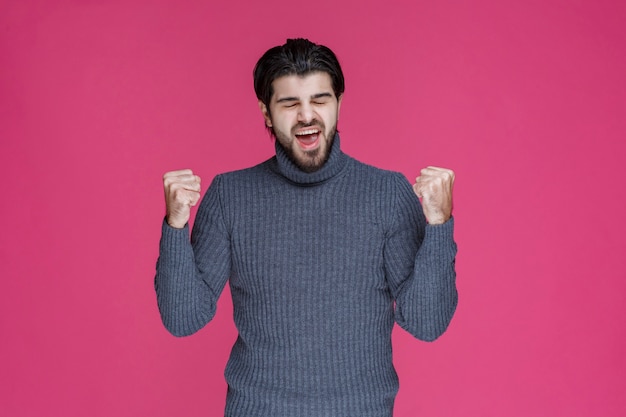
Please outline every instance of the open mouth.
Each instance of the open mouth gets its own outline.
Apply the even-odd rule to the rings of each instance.
[[[309,128],[298,131],[294,134],[299,144],[302,149],[307,150],[315,148],[318,144],[320,137],[320,133],[321,133],[320,129],[316,128]]]

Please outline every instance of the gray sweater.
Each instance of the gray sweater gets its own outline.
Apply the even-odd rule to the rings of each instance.
[[[426,224],[419,202],[403,175],[365,165],[341,152],[337,134],[327,163],[316,173],[302,173],[277,144],[276,156],[254,167],[216,176],[200,204],[190,241],[188,230],[171,228],[164,221],[155,284],[158,303],[164,325],[174,336],[190,335],[205,326],[214,316],[218,297],[229,280],[234,309],[234,321],[239,333],[224,373],[228,384],[226,417],[390,417],[399,382],[392,363],[391,333],[394,321],[417,338],[431,342],[445,331],[457,306],[454,265],[456,248],[453,238],[453,219],[436,227]]]

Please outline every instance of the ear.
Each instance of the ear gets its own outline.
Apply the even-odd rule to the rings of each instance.
[[[259,108],[261,111],[265,120],[265,123],[267,127],[271,128],[272,126],[271,118],[267,106],[260,100],[259,99],[258,104]]]

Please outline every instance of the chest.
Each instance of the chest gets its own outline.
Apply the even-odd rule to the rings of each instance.
[[[382,253],[384,247],[386,216],[384,202],[378,200],[378,195],[364,186],[340,183],[330,187],[278,187],[268,190],[251,190],[248,197],[242,201],[231,221],[231,251],[233,258],[233,273],[230,284],[238,288],[274,291],[278,288],[289,288],[294,291],[315,287],[335,291],[353,291],[360,286],[367,290],[385,288]]]

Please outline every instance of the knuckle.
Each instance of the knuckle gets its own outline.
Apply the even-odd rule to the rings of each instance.
[[[169,183],[169,187],[168,187],[170,191],[175,193],[180,191],[181,186],[180,188],[180,183],[179,183],[175,181],[172,181]]]

